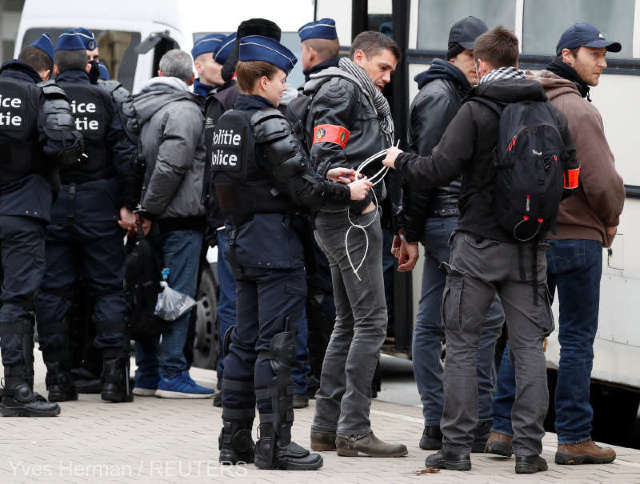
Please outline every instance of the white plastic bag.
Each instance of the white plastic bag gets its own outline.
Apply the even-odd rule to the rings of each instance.
[[[159,294],[155,308],[155,315],[167,321],[174,321],[195,305],[196,301],[191,297],[169,287],[166,281],[161,281],[162,290]]]

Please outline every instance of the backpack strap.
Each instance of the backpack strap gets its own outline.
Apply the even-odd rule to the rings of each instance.
[[[491,110],[499,118],[500,118],[504,109],[505,105],[496,101],[480,96],[475,96],[470,98],[465,102],[472,102],[470,101],[476,102],[485,106]]]

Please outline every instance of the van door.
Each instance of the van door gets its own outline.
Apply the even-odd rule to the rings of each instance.
[[[149,77],[154,77],[159,69],[159,62],[166,52],[173,49],[179,49],[180,47],[179,43],[174,39],[172,37],[169,31],[165,31],[161,32],[154,32],[148,35],[134,50],[140,55],[148,53],[152,48],[154,52],[153,59],[152,69]]]

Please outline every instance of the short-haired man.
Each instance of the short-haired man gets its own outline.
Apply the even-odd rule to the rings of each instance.
[[[193,83],[193,92],[201,97],[206,98],[211,91],[216,91],[218,87],[223,85],[224,81],[221,74],[222,69],[222,65],[215,60],[214,56],[222,44],[226,36],[222,34],[211,33],[202,37],[195,42],[191,52],[195,68],[198,76]]]
[[[2,114],[7,113],[0,125],[0,141],[2,145],[0,183],[0,251],[3,268],[0,316],[0,343],[4,370],[3,387],[0,391],[0,415],[5,416],[43,417],[59,415],[61,409],[56,402],[49,402],[33,391],[33,357],[34,335],[33,316],[35,297],[45,273],[45,225],[51,221],[52,194],[56,187],[58,165],[67,166],[77,164],[82,148],[81,135],[75,131],[69,103],[64,92],[53,83],[37,85],[48,79],[53,70],[53,46],[48,34],[43,34],[38,40],[22,49],[17,60],[5,63],[0,70],[0,94],[5,102]]]
[[[89,295],[94,298],[92,317],[96,332],[94,345],[103,352],[102,400],[124,403],[132,400],[129,384],[129,340],[127,332],[128,308],[122,284],[124,267],[123,228],[127,228],[136,221],[132,212],[139,198],[134,180],[135,146],[126,136],[117,112],[118,107],[111,97],[100,88],[92,84],[86,71],[87,55],[83,37],[75,31],[66,31],[59,36],[54,58],[59,72],[56,81],[69,96],[76,129],[83,135],[87,159],[84,163],[61,169],[60,176],[62,186],[52,210],[52,222],[46,229],[46,272],[36,304],[40,341],[47,370],[47,385],[50,400],[62,401],[78,399],[76,389],[71,379],[68,316],[71,306],[74,285],[80,276],[86,277]]]
[[[440,264],[449,261],[450,252],[448,242],[457,225],[461,182],[458,177],[445,187],[426,188],[420,179],[408,184],[404,191],[405,199],[401,224],[406,241],[414,246],[416,255],[418,241],[423,243],[425,250],[421,298],[415,322],[412,353],[415,378],[422,402],[425,426],[419,445],[424,450],[438,450],[442,443],[440,424],[443,403],[442,368],[441,358],[444,329],[440,310],[446,275]],[[410,118],[409,149],[426,157],[438,143],[448,124],[458,111],[471,87],[477,83],[473,52],[474,40],[489,29],[482,20],[469,16],[455,23],[450,29],[447,55],[448,61],[435,58],[429,69],[415,77],[420,90],[412,104]],[[494,358],[495,344],[501,332],[504,319],[501,307],[497,299],[492,305],[483,328],[478,353],[478,423],[472,449],[476,452],[483,452],[491,427],[491,404],[495,380]]]
[[[315,218],[316,236],[331,265],[336,316],[334,328],[324,359],[319,390],[316,395],[316,411],[311,430],[311,445],[314,450],[337,450],[339,456],[364,455],[382,457],[402,456],[407,454],[406,446],[384,443],[373,434],[370,423],[371,384],[381,347],[386,336],[387,316],[382,270],[382,232],[378,208],[369,195],[363,202],[352,203],[348,209],[320,210]],[[313,143],[310,150],[314,170],[324,178],[328,170],[337,167],[356,168],[370,156],[393,144],[394,131],[390,108],[381,91],[390,81],[390,77],[400,58],[399,48],[393,40],[377,32],[364,31],[354,39],[349,58],[340,58],[339,67],[332,67],[319,72],[305,86],[305,91],[312,95],[306,130]],[[354,222],[363,228],[354,231],[346,244],[345,233]],[[383,198],[383,182],[374,187],[378,202]]]
[[[536,242],[516,242],[514,235],[501,224],[494,209],[496,202],[496,148],[500,123],[494,103],[545,102],[562,137],[563,153],[572,167],[577,164],[565,117],[548,104],[540,83],[526,80],[524,72],[518,70],[518,38],[504,27],[497,27],[477,37],[474,48],[479,84],[471,93],[480,100],[465,102],[448,126],[440,142],[428,158],[402,152],[396,148],[390,148],[383,164],[398,169],[405,179],[419,179],[429,186],[445,185],[462,173],[460,218],[451,242],[451,256],[442,304],[447,350],[444,380],[444,404],[441,428],[443,435],[442,450],[426,458],[426,466],[466,471],[471,468],[470,452],[477,423],[477,352],[481,329],[491,302],[499,294],[505,313],[517,378],[517,394],[514,406],[514,439],[517,473],[531,473],[546,470],[548,465],[540,455],[548,398],[543,340],[554,329],[549,301],[546,295],[546,272],[545,245]]]
[[[589,89],[598,85],[600,76],[606,65],[605,53],[621,51],[621,43],[606,40],[597,28],[581,22],[572,26],[563,33],[556,47],[556,59],[533,78],[542,84],[551,103],[566,116],[581,167],[580,185],[575,194],[561,203],[558,215],[556,234],[549,234],[550,248],[547,252],[548,282],[551,295],[558,289],[560,359],[555,397],[555,426],[558,437],[558,449],[554,459],[557,464],[611,463],[616,457],[614,449],[598,447],[591,439],[591,426],[593,411],[589,402],[590,377],[593,359],[593,345],[598,325],[598,313],[602,267],[602,248],[611,246],[623,207],[625,196],[623,181],[615,169],[613,156],[606,139],[600,114],[590,102]],[[512,426],[511,417],[515,388],[512,365],[506,349],[500,369],[493,409],[494,421],[487,451],[504,455],[511,455]]]
[[[151,79],[132,100],[140,127],[140,143],[146,164],[143,191],[140,204],[145,219],[150,219],[154,228],[151,241],[160,257],[162,266],[169,269],[168,285],[179,292],[195,298],[204,225],[204,208],[201,197],[204,166],[204,121],[200,97],[188,90],[194,79],[192,59],[187,52],[173,48],[160,59],[158,76]],[[136,362],[137,366],[134,392],[139,395],[154,395],[166,398],[211,398],[216,391],[196,384],[189,375],[184,350],[190,318],[190,310],[171,322],[161,337],[140,338],[136,343]]]

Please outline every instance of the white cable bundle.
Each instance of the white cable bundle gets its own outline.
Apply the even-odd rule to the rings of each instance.
[[[375,201],[376,209],[371,212],[373,216],[369,222],[364,225],[356,224],[350,217],[350,207],[347,211],[348,218],[350,225],[345,234],[345,249],[348,260],[354,274],[360,282],[362,280],[359,275],[358,272],[364,263],[368,252],[369,242],[366,228],[372,224],[375,220],[377,215],[377,197],[374,190],[373,194]],[[363,257],[357,267],[355,267],[350,255],[348,245],[348,236],[353,227],[360,229],[364,233],[365,239],[365,249]],[[358,180],[361,171],[373,162],[386,157],[387,149],[384,149],[368,158],[357,167],[354,180]],[[369,180],[374,186],[381,182],[389,171],[389,167],[384,166],[373,175]]]

